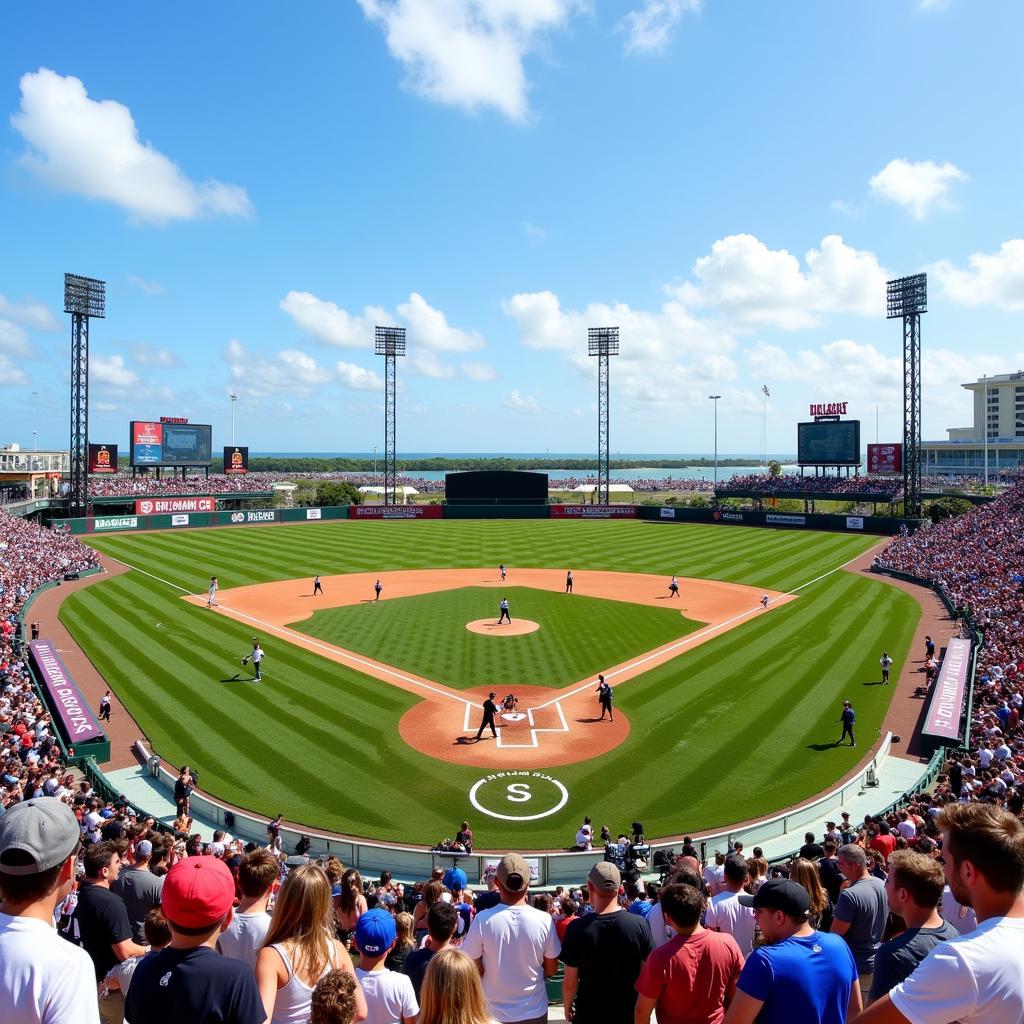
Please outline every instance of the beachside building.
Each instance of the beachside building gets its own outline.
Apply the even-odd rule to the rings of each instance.
[[[973,393],[973,425],[966,427],[948,428],[948,440],[922,442],[922,472],[926,475],[959,475],[984,476],[987,468],[989,475],[1024,472],[1024,371],[985,377],[961,386]]]

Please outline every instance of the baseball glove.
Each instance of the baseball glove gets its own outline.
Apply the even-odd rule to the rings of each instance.
[[[241,659],[241,664],[245,667],[248,663],[248,657],[243,657],[245,658]]]

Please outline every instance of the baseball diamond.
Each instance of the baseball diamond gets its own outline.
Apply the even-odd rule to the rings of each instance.
[[[476,833],[482,848],[558,848],[570,840],[583,815],[614,821],[644,819],[650,837],[724,825],[774,811],[812,795],[853,767],[865,751],[828,746],[838,701],[854,693],[864,742],[876,739],[890,694],[868,685],[880,643],[901,661],[909,646],[920,608],[907,594],[847,567],[877,542],[857,536],[622,522],[447,521],[384,523],[342,522],[89,538],[102,553],[132,569],[74,594],[63,606],[61,618],[164,758],[198,765],[207,792],[263,815],[287,806],[290,821],[372,839],[432,844],[475,809],[469,792],[486,772],[546,770],[569,795],[554,811],[529,787],[490,801]],[[495,623],[500,598],[538,628],[527,634],[479,635],[466,628],[475,621]],[[517,697],[517,708],[476,742],[481,703],[490,689]],[[237,658],[258,634],[265,655],[261,682],[237,674]],[[614,688],[615,721],[601,721],[595,686],[600,671]],[[206,607],[209,576],[219,579],[219,609]],[[683,599],[670,601],[666,582],[678,575]],[[140,653],[130,667],[117,654],[129,642]],[[320,576],[324,592],[314,603],[308,580]],[[564,594],[565,566],[572,564],[575,589]],[[494,567],[499,563],[513,567],[505,584]]]

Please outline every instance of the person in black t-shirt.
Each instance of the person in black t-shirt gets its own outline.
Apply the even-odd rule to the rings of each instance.
[[[87,846],[83,857],[86,879],[80,890],[74,917],[74,929],[93,962],[97,982],[101,980],[112,967],[126,959],[146,953],[148,949],[135,943],[126,906],[122,898],[110,890],[110,885],[118,878],[121,861],[113,842],[102,842]]]
[[[817,865],[819,876],[833,906],[838,900],[843,878],[836,856],[837,847],[835,843],[827,839],[823,845],[824,855],[818,860]]]
[[[606,861],[594,865],[588,876],[588,896],[594,912],[572,922],[566,930],[560,958],[565,965],[563,996],[566,1006],[576,1003],[572,1019],[577,1024],[629,1024],[633,1021],[637,995],[634,987],[644,962],[654,947],[647,921],[641,916],[627,913],[618,906],[617,899],[621,876],[614,864]]]
[[[449,947],[457,927],[459,915],[453,904],[439,901],[432,905],[427,914],[428,937],[424,946],[409,953],[406,957],[402,970],[410,978],[418,1003],[423,980],[429,962],[438,952]]]
[[[799,857],[813,862],[824,856],[824,848],[816,841],[814,833],[808,831],[805,835],[805,841],[798,854]]]
[[[165,877],[161,903],[172,933],[171,945],[145,958],[136,968],[125,1002],[125,1020],[130,1024],[183,1024],[187,1022],[218,1022],[222,1024],[263,1024],[266,1017],[252,968],[244,962],[220,955],[215,948],[217,938],[231,922],[235,887],[231,872],[219,857],[201,856],[179,861]]]

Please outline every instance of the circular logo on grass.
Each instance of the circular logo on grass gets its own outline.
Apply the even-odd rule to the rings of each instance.
[[[569,792],[561,782],[542,772],[525,771],[501,771],[490,774],[477,781],[469,791],[470,802],[480,812],[495,818],[512,821],[530,821],[550,816],[563,808],[568,801]]]

